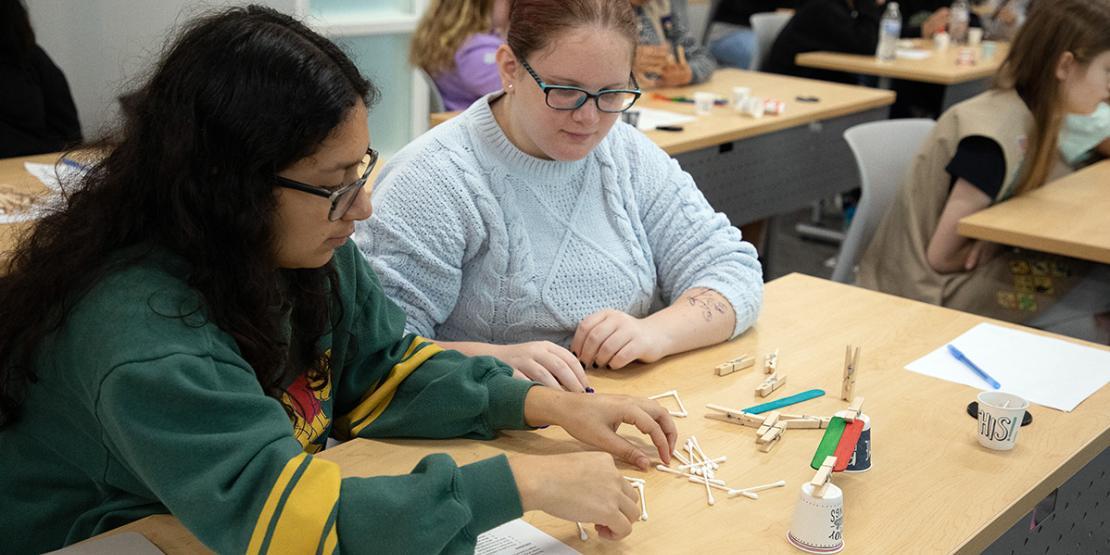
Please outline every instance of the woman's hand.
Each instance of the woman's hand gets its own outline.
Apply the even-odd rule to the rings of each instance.
[[[505,345],[491,345],[489,349],[491,355],[513,367],[515,371],[524,377],[552,388],[575,392],[584,392],[589,383],[582,365],[574,355],[566,349],[548,341],[535,341],[526,343]]]
[[[693,79],[692,70],[688,64],[674,63],[669,63],[662,68],[661,73],[660,85],[666,87],[675,87],[684,86],[690,84]]]
[[[637,446],[616,433],[621,424],[631,424],[644,434],[650,437],[662,462],[669,463],[671,454],[677,441],[677,430],[671,416],[663,407],[653,400],[619,395],[588,395],[568,393],[548,388],[532,387],[525,399],[525,421],[529,426],[559,425],[573,437],[587,444],[601,449],[643,470],[649,469],[652,465],[651,458]]]
[[[1000,250],[1000,245],[992,242],[978,240],[974,242],[969,250],[967,258],[964,267],[965,271],[970,271],[986,263],[997,255]]]
[[[653,325],[646,319],[639,319],[618,310],[606,309],[587,316],[579,324],[571,344],[571,351],[576,354],[584,366],[621,368],[634,361],[651,362],[657,361],[668,353],[668,337],[658,333]]]
[[[596,451],[547,456],[514,456],[509,462],[517,486],[524,511],[541,510],[554,516],[568,520],[595,523],[598,533],[607,539],[620,539],[632,533],[632,524],[640,516],[640,506],[637,494],[616,468],[612,456]]]
[[[638,45],[635,51],[635,55],[633,65],[633,71],[638,74],[662,74],[664,68],[669,62],[669,55],[668,48],[664,45]]]
[[[937,33],[945,30],[948,24],[950,12],[948,8],[944,7],[937,10],[926,19],[922,24],[922,38],[930,38]]]

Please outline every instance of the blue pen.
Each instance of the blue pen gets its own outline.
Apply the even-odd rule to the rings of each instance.
[[[87,167],[71,159],[67,158],[63,158],[62,163],[79,171],[83,172],[87,170]]]
[[[985,381],[994,389],[1000,389],[1001,387],[999,383],[980,368],[954,346],[948,343],[947,349],[954,358],[969,368]]]

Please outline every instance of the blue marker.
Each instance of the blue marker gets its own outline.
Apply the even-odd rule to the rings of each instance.
[[[999,383],[974,363],[953,345],[949,344],[947,346],[948,352],[957,360],[969,368],[985,381],[994,389],[1000,389],[1001,387]]]

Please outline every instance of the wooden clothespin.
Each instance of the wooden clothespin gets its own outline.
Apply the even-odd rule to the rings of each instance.
[[[842,400],[848,401],[852,398],[860,352],[860,347],[856,346],[853,352],[853,346],[847,345],[843,372],[842,393]]]
[[[756,443],[760,445],[761,452],[768,452],[781,440],[783,433],[786,429],[787,423],[779,420],[779,413],[773,411],[764,421],[763,425],[757,430],[757,436]]]
[[[754,365],[754,358],[749,355],[745,354],[720,364],[716,366],[715,370],[717,376],[724,376],[750,367]]]
[[[765,418],[760,416],[751,414],[721,406],[708,403],[707,408],[724,414],[715,414],[711,413],[704,415],[708,418],[745,426],[757,428],[761,425]]]
[[[852,401],[847,409],[843,411],[840,411],[836,414],[848,421],[852,421],[860,416],[864,399],[863,397],[855,397]]]
[[[826,487],[831,481],[831,476],[837,460],[835,456],[827,456],[819,469],[818,469],[810,483],[814,487],[813,494],[815,497],[824,498]]]
[[[765,374],[774,374],[777,369],[777,361],[779,352],[778,348],[772,353],[765,355],[764,360],[764,370]]]
[[[667,397],[673,397],[676,402],[679,409],[678,411],[672,410],[667,410],[672,416],[687,417],[688,413],[676,390],[670,390],[665,392],[655,395],[649,397],[649,399],[655,400]]]
[[[786,376],[777,372],[775,372],[769,376],[756,388],[756,392],[762,397],[766,397],[786,383]]]
[[[757,431],[757,435],[761,436],[767,433],[770,429],[776,425],[780,417],[780,413],[776,412],[772,412],[766,416]]]

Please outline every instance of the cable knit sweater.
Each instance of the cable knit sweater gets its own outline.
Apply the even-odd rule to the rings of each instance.
[[[407,330],[441,340],[510,344],[543,339],[568,347],[580,319],[607,307],[641,318],[671,303],[689,288],[702,287],[720,292],[731,304],[736,316],[734,336],[753,324],[762,302],[762,271],[753,248],[723,214],[715,213],[687,173],[643,134],[620,121],[583,160],[567,162],[542,160],[523,153],[508,140],[493,116],[489,104],[500,92],[476,100],[464,113],[436,127],[406,146],[383,168],[373,194],[375,216],[360,224],[354,237],[381,280],[387,294],[407,312]]]

